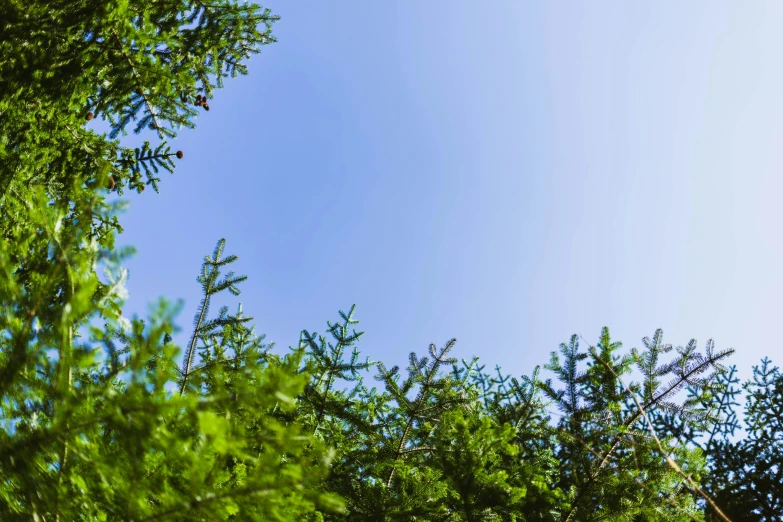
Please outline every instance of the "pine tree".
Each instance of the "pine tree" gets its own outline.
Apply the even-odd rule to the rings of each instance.
[[[767,522],[783,520],[783,438],[783,373],[765,357],[759,365],[753,367],[753,376],[743,386],[745,393],[744,422],[745,437],[733,443],[725,435],[727,430],[721,430],[723,437],[707,451],[714,467],[714,473],[717,479],[714,486],[719,492],[717,496],[727,504],[735,514],[735,520],[749,519]]]
[[[564,505],[565,494],[557,485],[561,471],[560,464],[555,457],[556,435],[550,424],[551,418],[547,411],[548,403],[541,397],[540,367],[536,367],[531,377],[524,375],[518,378],[502,374],[500,367],[495,365],[496,377],[483,372],[483,366],[478,367],[473,377],[473,382],[478,383],[485,414],[497,424],[514,427],[514,440],[516,455],[506,455],[503,459],[506,465],[510,467],[509,483],[524,490],[525,494],[520,500],[515,511],[504,513],[504,520],[544,521],[555,520]]]
[[[671,351],[671,346],[661,344],[662,332],[658,330],[652,340],[645,338],[646,351],[633,350],[629,358],[614,355],[620,344],[611,342],[608,329],[603,328],[597,349],[591,346],[587,353],[579,351],[578,337],[574,335],[568,345],[560,345],[566,363],[562,364],[554,351],[548,368],[558,376],[566,388],[556,391],[550,381],[542,383],[542,389],[564,414],[558,424],[559,449],[557,456],[563,470],[560,487],[568,492],[570,507],[562,512],[565,520],[582,520],[586,512],[601,518],[622,520],[632,515],[649,520],[690,520],[694,515],[693,497],[682,477],[664,464],[665,457],[651,441],[642,414],[664,409],[682,418],[700,417],[700,413],[687,402],[681,405],[672,402],[673,396],[687,384],[700,389],[708,386],[723,369],[718,362],[729,356],[733,349],[714,353],[712,341],[708,343],[705,355],[698,354],[693,340],[684,348],[677,348],[678,357],[663,365],[658,364],[659,354]],[[668,456],[697,478],[703,468],[697,453],[682,445],[675,445]],[[643,386],[632,384],[625,388],[619,380],[629,372],[634,362],[645,377]],[[579,371],[578,363],[590,357],[591,361],[587,371]],[[671,380],[661,387],[660,379],[671,374]],[[631,399],[631,393],[638,397],[639,409]]]
[[[425,462],[427,454],[435,449],[432,445],[432,433],[446,413],[470,402],[470,397],[459,393],[459,384],[449,375],[439,375],[440,366],[457,362],[445,356],[455,344],[453,339],[440,350],[430,344],[431,361],[426,357],[419,359],[415,352],[410,353],[407,378],[400,384],[397,365],[389,369],[379,362],[377,379],[383,382],[386,391],[381,394],[361,388],[363,407],[373,412],[364,419],[371,426],[361,431],[371,435],[353,447],[333,470],[335,491],[346,496],[349,520],[416,520],[439,520],[447,514],[443,501],[447,489],[438,480],[439,473]]]
[[[38,233],[28,215],[37,190],[44,189],[48,202],[65,204],[69,210],[62,219],[80,225],[90,224],[87,239],[111,250],[114,234],[123,231],[110,204],[106,204],[105,186],[121,195],[127,188],[140,193],[149,184],[158,192],[159,170],[173,172],[175,157],[182,156],[170,148],[169,141],[180,127],[194,127],[194,120],[226,78],[247,73],[246,59],[274,40],[270,29],[279,18],[255,4],[242,5],[233,1],[168,0],[134,3],[98,0],[8,0],[0,8],[0,83],[3,93],[0,97],[0,237],[9,242],[15,229],[23,229],[33,237]],[[25,251],[10,250],[14,266],[22,266],[18,277],[26,285],[49,247],[44,236],[30,242]],[[123,146],[116,138],[131,128],[134,132],[151,131],[157,140],[135,149]],[[107,135],[90,130],[95,118],[107,120],[112,129]]]
[[[783,512],[783,487],[781,483],[783,464],[783,378],[780,370],[765,357],[759,365],[753,367],[753,376],[740,387],[736,366],[732,366],[727,374],[722,375],[710,393],[704,394],[692,388],[687,391],[689,399],[711,413],[700,430],[694,430],[684,426],[681,420],[669,415],[660,417],[657,421],[659,431],[668,432],[703,452],[707,460],[707,473],[704,480],[704,488],[727,515],[734,521],[776,522],[780,520]],[[738,399],[743,389],[746,393],[742,422],[737,415]],[[705,505],[708,520],[721,520],[710,506]]]
[[[334,497],[317,492],[317,484],[325,475],[330,457],[323,445],[303,434],[301,424],[277,422],[275,412],[296,409],[294,398],[301,394],[310,376],[298,372],[304,353],[301,349],[285,357],[265,357],[261,343],[243,323],[253,319],[222,314],[194,326],[194,336],[203,342],[198,363],[186,357],[180,371],[176,357],[179,349],[171,343],[174,309],[163,300],[152,312],[152,324],[135,319],[121,327],[116,320],[107,322],[104,330],[91,326],[89,342],[75,343],[72,325],[98,312],[90,298],[96,285],[90,274],[91,251],[78,247],[84,230],[62,235],[63,210],[56,216],[46,208],[44,193],[37,194],[41,210],[30,209],[31,220],[60,248],[55,255],[63,261],[35,274],[35,293],[30,293],[15,280],[13,263],[6,247],[0,250],[0,296],[3,313],[0,326],[8,335],[3,338],[0,362],[4,431],[0,431],[0,467],[5,480],[0,488],[0,517],[4,520],[227,520],[236,515],[243,520],[300,520],[317,507],[335,510],[341,506]],[[228,276],[229,283],[212,286],[220,266],[236,259],[232,256],[220,261],[224,240],[219,242],[203,283],[208,297],[225,288],[238,293],[237,281]],[[60,277],[62,271],[72,291],[58,302],[52,294]],[[106,299],[122,299],[119,287]],[[20,235],[14,244],[24,246],[29,239]],[[55,347],[57,357],[48,354]]]
[[[188,126],[227,77],[246,73],[245,59],[273,40],[270,27],[277,18],[258,6],[229,2],[158,1],[131,5],[120,2],[21,2],[13,0],[0,7],[1,82],[5,93],[0,102],[0,229],[2,233],[2,347],[1,362],[4,431],[0,436],[0,462],[4,478],[0,506],[3,520],[210,520],[227,518],[297,520],[316,505],[340,507],[305,484],[317,483],[330,458],[321,444],[306,445],[298,425],[279,424],[272,413],[292,409],[308,378],[297,373],[303,353],[265,359],[240,313],[197,324],[181,372],[175,359],[179,348],[170,343],[174,310],[165,301],[153,310],[151,324],[118,317],[123,300],[122,274],[111,273],[122,254],[113,251],[115,234],[122,231],[115,213],[123,206],[106,203],[106,186],[121,195],[127,187],[140,193],[148,183],[157,191],[160,169],[173,171],[175,160],[185,157],[168,146],[178,127]],[[132,124],[134,132],[152,131],[158,141],[131,150],[116,140]],[[80,332],[96,315],[108,321],[103,330],[89,326],[90,340],[78,342]],[[108,135],[89,130],[94,117],[106,119],[112,128]],[[100,283],[95,272],[99,262],[108,263],[109,284]],[[194,341],[204,341],[198,366],[194,366]],[[205,300],[224,287],[219,283],[207,287]],[[238,282],[229,276],[229,290]]]

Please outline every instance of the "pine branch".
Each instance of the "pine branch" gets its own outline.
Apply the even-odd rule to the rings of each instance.
[[[202,266],[202,275],[196,279],[202,284],[204,296],[199,306],[199,310],[194,317],[194,330],[184,357],[181,373],[182,377],[180,385],[180,395],[184,394],[187,382],[192,373],[191,369],[193,364],[196,340],[207,336],[211,331],[220,326],[241,324],[253,318],[226,317],[223,312],[219,318],[205,323],[205,319],[208,313],[210,300],[213,295],[227,289],[234,295],[239,295],[240,291],[235,285],[246,280],[247,276],[233,277],[233,272],[229,272],[223,281],[216,282],[220,272],[219,268],[237,260],[237,256],[233,255],[221,259],[222,254],[226,239],[220,239],[217,244],[213,253],[213,258],[206,256]],[[241,316],[241,307],[239,312]]]
[[[644,407],[640,404],[638,400],[625,384],[620,376],[615,373],[614,369],[599,358],[591,346],[591,351],[594,358],[602,363],[618,380],[627,391],[632,398],[638,409],[639,414],[643,416],[646,421],[651,434],[656,443],[661,454],[666,455],[665,460],[667,464],[676,472],[685,479],[691,488],[707,501],[710,506],[720,517],[725,522],[732,522],[707,494],[698,486],[690,475],[686,475],[680,467],[663,448],[652,423],[647,415]],[[708,347],[708,352],[712,351]]]
[[[404,447],[414,423],[420,413],[422,403],[433,388],[442,388],[434,380],[440,364],[454,364],[457,359],[444,359],[444,357],[455,345],[457,339],[452,339],[436,354],[436,346],[432,343],[429,348],[433,360],[424,375],[420,391],[414,403],[410,403],[403,393],[395,398],[406,406],[407,414],[406,424],[400,437],[396,444],[396,448],[392,460],[392,467],[385,482],[387,488],[391,487],[391,483],[396,468],[394,464],[403,454]],[[427,357],[418,362],[413,351],[410,355],[411,364],[409,368],[410,375],[402,389],[407,391],[426,364]],[[389,375],[393,376],[397,366],[387,375],[383,370],[383,365],[379,363],[382,379],[387,385],[387,389],[394,394],[402,391],[395,385],[390,387]]]
[[[158,118],[157,113],[148,98],[143,92],[144,87],[129,55],[126,53],[121,40],[117,34],[116,31],[112,30],[112,34],[117,42],[119,51],[127,61],[131,71],[132,76],[136,81],[136,92],[142,99],[147,108],[148,114],[154,121],[154,128],[157,132],[160,139],[164,140],[163,131],[162,133],[163,128]],[[110,137],[116,137],[116,133]]]
[[[678,348],[677,351],[680,356],[665,367],[670,371],[676,372],[677,378],[669,382],[663,391],[652,397],[635,413],[623,422],[622,428],[628,428],[642,416],[642,412],[663,403],[664,399],[678,391],[686,383],[692,383],[696,386],[705,384],[693,378],[713,367],[719,372],[722,368],[718,365],[718,361],[732,354],[734,350],[730,349],[714,354],[712,342],[707,343],[707,358],[694,353],[695,349],[695,341],[691,340],[686,348]],[[615,435],[615,440],[611,447],[604,453],[598,466],[589,476],[577,495],[566,516],[565,522],[569,522],[575,514],[586,492],[590,488],[607,464],[611,455],[616,451],[620,444],[620,439]],[[656,333],[656,341],[650,346],[659,347],[661,334],[659,329]],[[657,390],[657,381],[651,383],[646,389]],[[650,364],[645,363],[647,370],[646,375],[650,375]],[[655,357],[647,357],[644,361],[651,361]],[[635,357],[638,361],[642,360],[637,355]],[[632,392],[625,387],[628,393]],[[591,345],[591,351],[595,351]],[[646,367],[642,367],[643,373]]]
[[[359,372],[367,369],[376,364],[367,357],[365,363],[358,363],[359,351],[354,345],[359,341],[364,332],[349,333],[350,326],[359,323],[354,319],[355,303],[346,315],[342,310],[338,312],[343,320],[342,324],[327,322],[328,330],[337,344],[328,343],[324,337],[302,330],[300,337],[300,348],[307,349],[312,358],[303,370],[317,378],[306,387],[305,398],[315,407],[315,423],[313,434],[317,434],[327,412],[343,419],[347,413],[346,407],[348,399],[336,399],[329,395],[338,378],[346,382],[361,381]],[[345,362],[344,357],[346,348],[353,346],[350,362]],[[353,422],[358,422],[359,418],[353,417]]]

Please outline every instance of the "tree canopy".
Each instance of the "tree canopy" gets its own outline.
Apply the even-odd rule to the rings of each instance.
[[[626,353],[605,327],[594,347],[575,334],[544,365],[529,376],[513,377],[479,363],[449,357],[455,338],[422,354],[411,351],[406,369],[360,358],[355,305],[328,323],[324,334],[302,330],[298,344],[280,354],[258,334],[240,304],[232,315],[226,306],[210,316],[211,298],[226,291],[238,296],[245,277],[222,271],[237,261],[221,238],[196,277],[203,291],[187,346],[173,344],[178,307],[163,299],[152,305],[148,319],[122,317],[126,252],[114,248],[123,204],[108,195],[159,187],[161,169],[171,173],[184,154],[170,146],[178,128],[191,126],[227,78],[246,73],[246,60],[275,39],[271,31],[278,18],[268,9],[231,0],[189,1],[8,0],[0,8],[0,267],[0,477],[0,519],[48,521],[256,520],[303,521],[571,521],[782,520],[783,376],[766,358],[740,390],[735,367],[726,366],[733,349],[717,350],[710,339],[701,353],[694,339],[679,348],[664,343],[661,329]],[[130,130],[150,138],[139,148],[124,147],[121,137]],[[110,131],[101,134],[93,129],[95,118],[107,121]],[[736,408],[744,390],[743,420]]]

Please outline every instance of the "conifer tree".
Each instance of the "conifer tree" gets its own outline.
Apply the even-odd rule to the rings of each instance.
[[[56,263],[35,274],[36,290],[31,294],[15,280],[13,263],[6,247],[0,250],[0,300],[3,340],[0,361],[3,430],[0,434],[0,469],[5,479],[0,487],[0,517],[4,520],[224,520],[237,516],[244,520],[300,520],[317,507],[339,509],[335,498],[319,493],[315,487],[326,471],[330,457],[324,446],[303,434],[300,425],[278,423],[273,412],[295,409],[294,398],[302,393],[309,376],[298,373],[304,353],[300,349],[285,357],[265,357],[259,340],[243,324],[253,318],[227,317],[224,309],[216,320],[206,318],[193,332],[203,343],[199,365],[183,363],[187,371],[180,371],[171,337],[174,310],[163,300],[153,312],[150,326],[135,318],[123,328],[110,320],[103,330],[90,326],[90,341],[78,343],[73,339],[73,325],[97,312],[91,298],[95,285],[90,273],[91,251],[78,247],[85,230],[61,231],[64,210],[53,216],[41,190],[37,196],[40,210],[33,206],[28,213],[55,246]],[[236,258],[219,259],[225,241],[219,241],[203,282],[208,297],[225,288],[239,293],[230,274],[229,283],[212,286],[219,268]],[[58,301],[52,293],[64,274],[70,293]],[[105,299],[122,299],[120,287]],[[14,244],[24,246],[30,238],[20,235]]]
[[[500,367],[495,365],[495,376],[483,372],[483,366],[478,367],[472,380],[479,385],[481,399],[484,405],[484,411],[496,424],[514,427],[514,440],[516,455],[505,455],[502,460],[511,468],[509,483],[525,491],[516,511],[504,514],[504,520],[545,521],[558,519],[558,510],[564,507],[565,495],[556,485],[561,472],[559,463],[555,457],[556,435],[550,424],[551,418],[547,411],[547,402],[542,398],[539,379],[540,367],[536,367],[531,377],[524,375],[518,378],[502,374]]]
[[[0,82],[3,94],[0,98],[0,237],[10,241],[13,229],[25,229],[31,236],[37,233],[28,217],[29,205],[39,187],[44,190],[49,202],[67,202],[70,211],[62,219],[91,225],[87,238],[111,250],[114,236],[109,231],[123,231],[106,200],[105,188],[122,195],[127,188],[140,193],[149,184],[158,192],[159,170],[173,171],[175,158],[185,157],[182,151],[172,151],[168,142],[182,126],[193,127],[195,116],[206,108],[225,78],[247,73],[246,59],[276,39],[270,33],[277,16],[255,4],[240,4],[232,0],[161,0],[131,3],[114,0],[10,0],[0,5]],[[26,284],[40,253],[48,248],[42,235],[24,250],[10,250],[14,264],[22,267],[19,276]],[[124,146],[115,138],[129,131],[152,133],[154,141],[135,149]],[[105,119],[112,129],[107,135],[91,130],[95,119]]]
[[[4,93],[0,100],[0,262],[3,278],[0,288],[2,343],[0,366],[4,430],[0,436],[0,465],[4,478],[0,506],[3,520],[222,520],[239,516],[244,520],[298,520],[315,505],[328,506],[329,498],[305,486],[325,470],[329,457],[320,444],[306,446],[298,426],[278,423],[272,412],[290,410],[308,378],[298,374],[301,351],[282,358],[263,358],[240,313],[196,324],[183,369],[178,371],[177,348],[170,343],[174,309],[164,302],[153,310],[151,325],[118,317],[123,300],[122,275],[111,271],[121,254],[113,251],[115,234],[122,231],[115,214],[122,206],[106,203],[106,188],[121,195],[127,187],[140,193],[148,183],[157,191],[160,169],[171,171],[184,152],[171,150],[168,141],[182,125],[192,127],[196,111],[210,110],[208,102],[225,77],[246,73],[245,59],[273,40],[270,27],[277,18],[261,7],[220,0],[213,2],[164,0],[145,3],[79,1],[10,1],[0,6],[0,78]],[[235,291],[236,279],[213,285],[217,267],[227,263],[218,252],[205,281],[205,299],[225,288]],[[129,129],[152,132],[156,141],[131,150],[115,139]],[[89,327],[89,341],[78,342],[80,330],[98,315],[108,321],[104,330]],[[104,118],[112,128],[107,135],[89,130],[94,118]],[[109,263],[109,284],[99,282],[96,272],[98,262]],[[196,339],[205,343],[197,368],[192,357]]]
[[[707,459],[707,473],[704,480],[704,488],[727,515],[734,521],[763,522],[775,522],[781,519],[783,511],[783,456],[783,374],[768,358],[764,358],[753,370],[753,376],[740,387],[736,366],[732,366],[729,372],[721,376],[710,393],[705,394],[694,388],[688,388],[688,399],[705,410],[714,412],[699,429],[693,430],[674,415],[662,415],[656,420],[657,429],[680,439],[684,443],[701,450]],[[738,400],[743,389],[746,394],[742,421],[737,414]],[[704,505],[708,520],[721,520],[709,505]]]
[[[461,385],[450,375],[439,375],[441,366],[455,363],[456,359],[446,357],[456,341],[452,340],[440,350],[430,344],[430,356],[419,359],[415,352],[410,353],[407,379],[399,383],[398,366],[388,369],[379,361],[376,379],[383,382],[386,391],[380,394],[361,388],[363,402],[372,413],[365,420],[370,426],[362,431],[372,435],[358,445],[335,466],[332,474],[337,482],[333,486],[337,492],[348,492],[347,507],[350,513],[348,520],[412,520],[442,520],[448,513],[443,502],[446,492],[444,484],[438,481],[439,474],[431,465],[427,465],[426,455],[433,450],[432,433],[446,413],[469,403],[471,399],[467,393],[460,393]]]
[[[614,355],[620,345],[611,341],[608,330],[604,327],[597,348],[591,347],[587,353],[579,351],[578,336],[573,336],[568,345],[560,345],[566,363],[562,364],[554,351],[548,368],[558,376],[566,388],[556,391],[550,381],[542,383],[542,389],[564,414],[558,424],[559,450],[557,456],[563,470],[560,487],[568,493],[570,506],[563,514],[565,520],[581,520],[584,516],[579,513],[593,513],[602,518],[620,520],[633,514],[648,520],[691,520],[695,509],[693,496],[679,474],[665,466],[664,459],[646,432],[642,411],[669,410],[681,418],[699,418],[702,414],[688,402],[679,405],[672,402],[673,396],[686,385],[701,389],[709,385],[723,369],[718,362],[729,356],[733,349],[714,353],[712,340],[708,343],[705,355],[697,354],[694,339],[684,348],[677,348],[678,356],[666,364],[658,364],[659,354],[671,351],[671,346],[661,344],[662,332],[658,330],[652,340],[644,338],[645,351],[633,350],[629,358]],[[668,456],[694,476],[699,476],[703,466],[697,453],[682,445],[675,445]],[[635,363],[644,376],[643,388],[634,384],[627,388],[620,385],[619,379],[630,371],[631,363]],[[589,357],[593,360],[586,371],[580,371],[577,364]],[[632,406],[630,393],[638,395],[641,411]],[[662,386],[660,380],[669,375],[671,381]],[[659,505],[664,497],[667,507]]]

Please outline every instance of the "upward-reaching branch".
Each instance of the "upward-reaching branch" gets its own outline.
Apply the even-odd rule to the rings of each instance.
[[[733,353],[733,348],[714,353],[714,345],[711,339],[707,344],[705,357],[695,352],[697,341],[691,340],[685,348],[677,347],[678,357],[662,367],[655,367],[658,353],[668,351],[661,343],[662,332],[659,328],[654,337],[654,342],[645,341],[648,351],[645,355],[640,355],[638,351],[632,351],[633,358],[645,377],[644,393],[647,394],[645,401],[635,412],[627,417],[619,428],[628,429],[643,415],[641,411],[647,411],[654,407],[672,409],[685,416],[691,412],[688,408],[671,403],[668,399],[687,384],[697,387],[705,387],[719,373],[725,370],[719,362]],[[600,457],[598,466],[590,473],[587,479],[581,486],[565,518],[565,522],[572,520],[586,495],[608,463],[610,458],[623,441],[619,435],[615,435],[613,445]],[[659,378],[671,373],[674,377],[660,392]],[[592,355],[596,363],[605,366],[606,361]],[[707,377],[698,377],[711,370]],[[626,388],[626,394],[632,391]],[[591,347],[593,354],[595,350]]]
[[[247,279],[246,275],[233,278],[233,272],[229,272],[222,281],[216,282],[220,272],[219,268],[237,260],[237,256],[233,255],[220,259],[225,245],[225,239],[220,239],[217,244],[213,253],[213,257],[206,256],[202,266],[202,275],[196,279],[202,284],[204,296],[199,306],[199,310],[194,317],[194,329],[183,360],[181,373],[180,396],[184,393],[188,379],[191,375],[197,339],[205,339],[208,334],[218,327],[233,324],[240,324],[254,319],[234,316],[225,317],[225,313],[215,320],[205,322],[209,309],[210,298],[223,290],[227,289],[234,295],[239,295],[240,291],[235,285]]]
[[[418,360],[414,351],[410,353],[409,377],[400,389],[393,380],[397,370],[396,365],[390,372],[386,372],[382,364],[378,363],[381,374],[375,379],[382,380],[386,383],[387,388],[399,403],[404,406],[407,416],[405,425],[394,450],[392,458],[392,466],[386,481],[386,488],[390,487],[396,468],[395,463],[404,453],[403,449],[407,441],[414,423],[418,420],[424,409],[423,404],[433,391],[445,387],[446,382],[440,383],[434,382],[441,364],[454,364],[458,360],[451,358],[444,358],[456,343],[456,339],[452,339],[437,354],[435,344],[430,344],[429,351],[433,359],[425,372],[421,373],[427,363],[427,357]],[[405,396],[415,382],[421,382],[421,388],[415,400],[411,401]],[[444,405],[437,404],[426,410],[443,409]]]
[[[710,496],[705,493],[696,483],[690,475],[686,475],[680,467],[671,456],[671,452],[664,449],[658,437],[653,425],[644,408],[639,402],[637,398],[625,384],[620,376],[616,374],[614,369],[599,357],[594,348],[590,346],[591,355],[593,355],[594,359],[606,367],[617,379],[622,385],[631,397],[637,408],[639,414],[643,416],[661,454],[665,456],[665,460],[668,465],[687,481],[690,487],[706,500],[724,522],[732,522],[715,503]]]

